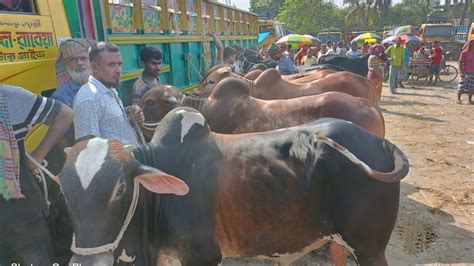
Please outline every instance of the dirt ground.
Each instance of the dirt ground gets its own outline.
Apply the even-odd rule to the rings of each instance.
[[[387,84],[384,84],[382,99],[380,106],[384,115],[386,124],[386,138],[398,146],[409,158],[411,165],[410,173],[402,182],[398,220],[385,254],[390,265],[421,265],[425,264],[444,265],[474,265],[474,105],[467,105],[467,95],[463,95],[463,105],[455,104],[457,83],[440,83],[434,86],[419,83],[407,82],[404,89],[399,89],[399,94],[391,95]],[[326,265],[330,263],[325,249],[313,252],[292,265]],[[272,265],[269,261],[238,260],[226,259],[223,265]],[[355,264],[351,261],[347,264]]]
[[[411,165],[410,173],[403,181],[400,202],[400,206],[397,225],[392,235],[386,254],[390,265],[409,265],[434,263],[455,264],[474,264],[474,200],[474,105],[467,105],[467,95],[463,95],[463,105],[456,104],[456,83],[441,83],[436,86],[423,86],[419,84],[408,83],[405,89],[399,89],[400,94],[390,95],[388,87],[384,86],[381,106],[386,122],[386,138],[401,148],[409,158]]]

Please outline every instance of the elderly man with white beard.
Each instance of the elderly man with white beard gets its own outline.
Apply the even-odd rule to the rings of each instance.
[[[69,39],[62,42],[61,43],[59,48],[60,54],[58,61],[63,61],[66,73],[69,79],[58,86],[57,90],[53,93],[51,97],[67,105],[72,108],[73,104],[74,98],[81,86],[88,82],[89,76],[91,75],[91,71],[88,53],[88,48],[96,42],[90,39]]]

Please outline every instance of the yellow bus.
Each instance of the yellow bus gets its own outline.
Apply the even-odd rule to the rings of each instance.
[[[322,33],[318,33],[317,37],[322,43],[326,43],[330,41],[330,42],[334,43],[338,43],[338,42],[343,40],[343,33],[341,32],[320,32]]]
[[[264,45],[265,45],[269,46],[285,35],[283,24],[277,21],[264,19],[259,19],[258,22],[259,30],[259,34],[264,34],[266,35],[264,39],[258,43],[260,47]]]
[[[450,43],[454,41],[454,26],[450,23],[440,23],[438,24],[422,24],[420,30],[420,34],[425,42],[429,43],[431,42],[438,41],[442,43]]]

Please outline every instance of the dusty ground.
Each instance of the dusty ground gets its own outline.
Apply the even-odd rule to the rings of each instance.
[[[464,104],[460,106],[454,102],[456,95],[456,84],[437,84],[441,87],[425,86],[410,84],[397,95],[391,96],[388,89],[385,85],[381,105],[386,121],[386,138],[399,146],[407,155],[411,163],[410,173],[403,181],[398,223],[387,249],[388,263],[395,265],[408,265],[432,263],[443,263],[450,264],[459,263],[474,264],[474,155],[474,105],[467,105],[467,96],[463,96]]]
[[[398,219],[386,252],[389,265],[446,264],[474,265],[474,105],[467,105],[467,95],[463,96],[464,105],[459,105],[454,102],[456,95],[456,83],[441,83],[436,86],[430,86],[419,83],[407,83],[405,89],[399,89],[399,94],[391,95],[386,84],[384,84],[382,100],[380,104],[386,121],[386,138],[402,149],[410,159],[411,167],[409,175],[403,180]],[[327,254],[324,250],[311,253],[293,265],[329,265]],[[271,265],[270,261],[226,260],[223,265]]]

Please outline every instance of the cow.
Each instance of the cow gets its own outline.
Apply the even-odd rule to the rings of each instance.
[[[372,103],[376,103],[376,98],[375,85],[369,80],[364,77],[348,72],[339,72],[331,74],[323,78],[310,83],[298,84],[293,83],[283,80],[279,72],[275,69],[268,69],[261,74],[255,81],[247,80],[251,87],[250,95],[257,98],[265,100],[284,99],[294,98],[304,96],[319,94],[330,91],[337,91],[346,93],[353,96],[365,98]],[[231,77],[244,78],[232,72],[231,67],[225,66],[213,70],[206,75],[199,85],[197,93],[202,97],[208,97],[218,82],[227,77]]]
[[[68,151],[65,165],[59,174],[61,187],[67,204],[69,217],[72,223],[74,232],[71,249],[73,253],[70,263],[81,265],[112,265],[121,262],[132,262],[136,265],[152,265],[156,263],[157,252],[153,230],[152,217],[146,214],[153,209],[154,199],[152,193],[167,193],[179,195],[184,195],[188,193],[189,187],[179,179],[155,169],[136,163],[131,156],[130,152],[118,141],[93,138],[79,142]]]
[[[329,240],[352,251],[361,265],[387,265],[384,253],[397,217],[401,181],[408,173],[409,163],[402,151],[388,141],[368,133],[353,123],[333,118],[324,118],[299,126],[267,132],[229,135],[213,133],[200,112],[190,108],[177,108],[165,116],[156,129],[153,139],[148,145],[134,149],[132,156],[124,152],[124,147],[111,147],[109,140],[93,139],[77,144],[73,149],[78,151],[70,156],[59,176],[74,226],[77,247],[90,248],[114,241],[125,220],[125,211],[130,204],[133,193],[132,180],[143,179],[152,185],[164,182],[154,180],[153,171],[179,177],[190,188],[186,196],[155,195],[155,209],[148,208],[153,230],[142,229],[155,237],[160,258],[167,255],[179,258],[184,265],[217,265],[223,256],[270,257],[283,263],[294,261]],[[126,260],[138,259],[139,253],[129,249],[118,249]],[[184,185],[173,179],[173,182],[165,182],[166,187],[178,183],[175,194],[185,194]],[[94,261],[98,254],[87,257],[75,256],[73,261],[79,263],[83,260]],[[108,148],[93,148],[99,142]],[[146,175],[138,169],[150,169]]]
[[[345,71],[345,69],[341,67],[332,65],[326,65],[322,64],[324,65],[319,65],[311,66],[304,68],[300,68],[301,73],[294,74],[288,75],[284,75],[281,77],[285,80],[290,81],[294,83],[304,83],[313,81],[324,77],[330,74],[341,71]],[[259,70],[254,70],[247,73],[244,78],[251,80],[255,80],[262,74],[265,69]]]
[[[298,125],[323,117],[331,117],[338,118],[353,122],[373,134],[383,137],[385,132],[383,116],[378,108],[364,99],[339,92],[329,92],[321,94],[282,100],[261,100],[250,96],[250,87],[244,80],[235,78],[226,78],[219,83],[207,99],[197,98],[180,94],[176,88],[169,86],[161,86],[150,89],[142,98],[140,104],[145,116],[145,120],[149,123],[159,122],[167,113],[176,107],[181,106],[193,107],[203,114],[212,131],[225,134],[256,132],[265,131]]]
[[[319,64],[330,64],[334,65],[339,66],[355,74],[362,75],[360,76],[366,77],[368,72],[368,60],[369,54],[357,57],[350,57],[332,54],[326,55],[319,58],[318,61]]]
[[[322,70],[317,69],[319,70],[314,70],[297,74],[287,75],[282,76],[282,79],[291,82],[291,83],[302,84],[318,80],[327,76],[334,73],[339,72],[334,70],[328,69],[320,69]]]

